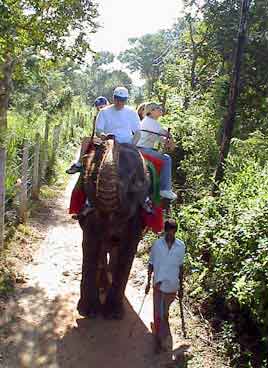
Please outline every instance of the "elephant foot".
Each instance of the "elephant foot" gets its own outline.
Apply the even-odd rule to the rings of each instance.
[[[122,320],[124,316],[124,313],[120,312],[111,312],[109,313],[103,313],[103,315],[104,319],[109,320]]]
[[[92,319],[96,319],[97,315],[97,313],[92,311],[90,312],[78,311],[80,316],[84,317],[85,318]]]
[[[118,320],[122,320],[124,316],[124,312],[123,309],[119,311],[119,310],[113,312],[111,316],[112,319]]]
[[[83,306],[81,302],[79,301],[77,308],[79,314],[83,317],[91,319],[95,319],[97,317],[98,309],[95,307],[87,307]]]
[[[103,316],[105,319],[114,320],[122,320],[124,316],[124,311],[123,304],[118,305],[110,304],[112,303],[107,303],[104,305],[103,312]]]

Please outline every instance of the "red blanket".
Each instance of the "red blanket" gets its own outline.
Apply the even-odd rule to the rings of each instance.
[[[78,214],[82,208],[85,203],[86,199],[86,195],[84,191],[80,188],[74,188],[71,195],[70,206],[69,210],[69,214]]]
[[[152,230],[153,232],[158,233],[163,231],[164,224],[163,215],[163,208],[159,205],[153,204],[153,214],[149,214],[143,209],[141,210],[141,214],[144,226]],[[70,214],[78,214],[82,208],[85,203],[86,199],[86,195],[84,191],[79,187],[75,187],[72,192],[69,211]],[[156,158],[148,154],[143,153],[144,158],[152,162],[159,176],[163,163],[163,161]]]
[[[164,224],[163,215],[163,209],[160,202],[160,204],[156,203],[155,203],[153,205],[153,214],[149,214],[144,210],[142,210],[142,216],[143,222],[145,227],[147,227],[153,231],[154,233],[158,233],[163,231]],[[159,177],[154,179],[159,181],[159,179],[160,173],[163,165],[163,161],[147,153],[142,152],[143,157],[147,160],[151,162],[155,168],[158,176]]]

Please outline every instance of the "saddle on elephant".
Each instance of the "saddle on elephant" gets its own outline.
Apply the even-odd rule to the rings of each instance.
[[[150,177],[150,193],[149,193],[152,203],[152,214],[149,213],[142,209],[142,214],[144,225],[155,233],[159,233],[163,231],[164,224],[163,213],[163,208],[161,199],[160,194],[160,173],[163,165],[163,161],[153,156],[148,153],[142,152],[142,156],[144,157],[146,164]]]
[[[98,172],[101,166],[101,162],[103,158],[104,152],[111,152],[108,147],[108,141],[104,142],[97,138],[94,138],[89,146],[87,153],[83,158],[83,170],[72,192],[69,211],[70,214],[79,214],[85,205],[87,198],[92,202],[94,202],[94,192],[96,189]],[[114,142],[114,150],[117,150],[118,162],[120,158],[120,151],[127,155],[127,151],[132,152],[133,150],[137,151],[144,161],[150,184],[148,187],[148,194],[152,203],[152,212],[148,213],[141,205],[141,217],[145,228],[149,229],[156,233],[163,231],[163,209],[160,196],[159,181],[160,173],[163,163],[163,161],[146,153],[142,153],[134,146],[130,144],[121,144]],[[120,185],[124,188],[126,179],[130,175],[129,168],[125,167],[125,171],[121,168]],[[84,176],[91,179],[87,182],[91,183],[91,193],[87,196],[84,186]],[[107,186],[111,184],[109,176],[107,178]],[[103,208],[107,207],[103,203]],[[106,185],[102,182],[102,186]]]

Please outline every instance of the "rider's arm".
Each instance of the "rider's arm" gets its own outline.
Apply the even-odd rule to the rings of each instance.
[[[133,117],[131,121],[131,130],[133,134],[134,134],[141,129],[141,124],[140,119],[138,115],[134,110],[133,113]]]
[[[159,140],[161,144],[165,144],[167,141],[168,135],[168,131],[166,129],[162,128],[161,128],[159,132],[159,134],[161,134],[160,138],[159,139]]]
[[[165,129],[161,127],[160,132],[159,133],[164,136],[167,137],[168,137],[169,134],[167,129]]]
[[[96,121],[96,136],[102,139],[105,139],[106,136],[105,131],[105,117],[102,111],[101,110],[97,116]]]
[[[105,119],[103,111],[100,111],[97,116],[96,121],[96,135],[99,136],[100,136],[101,133],[104,133],[105,129]]]
[[[154,264],[154,249],[155,241],[152,247],[150,252],[148,268],[147,275],[147,283],[145,291],[145,292],[147,295],[150,289],[151,281],[151,279],[152,275],[154,271],[153,262]]]
[[[141,135],[141,133],[139,129],[138,131],[136,131],[133,137],[132,144],[136,145],[140,139]]]
[[[176,147],[175,143],[172,136],[169,131],[161,127],[160,134],[164,134],[163,135],[160,140],[161,143],[164,144],[165,148],[169,150],[169,151],[173,151]]]

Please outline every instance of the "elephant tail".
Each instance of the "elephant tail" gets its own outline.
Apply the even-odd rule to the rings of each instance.
[[[112,213],[120,208],[119,183],[120,180],[118,171],[119,161],[119,148],[117,144],[112,140],[108,140],[106,143],[106,150],[102,159],[99,169],[96,185],[96,204],[99,211],[107,214]]]

